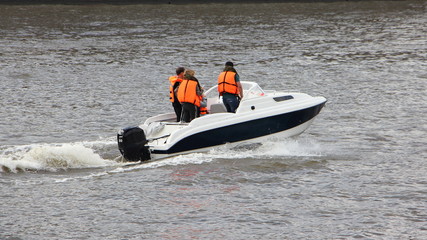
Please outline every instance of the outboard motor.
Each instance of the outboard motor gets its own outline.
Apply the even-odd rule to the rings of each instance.
[[[144,145],[148,142],[145,135],[144,130],[138,127],[129,127],[121,130],[117,135],[118,147],[122,155],[126,160],[131,161],[145,161],[151,159],[150,154],[149,147]]]

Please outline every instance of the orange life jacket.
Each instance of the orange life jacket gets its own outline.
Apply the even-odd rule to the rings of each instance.
[[[197,94],[197,90],[198,82],[193,80],[188,80],[184,79],[181,83],[178,89],[177,96],[178,99],[180,103],[184,103],[184,102],[193,104],[199,107],[200,105],[200,98]]]
[[[170,78],[169,76],[170,86],[170,101],[173,102],[175,101],[175,96],[173,86],[174,86],[176,82],[182,82],[182,78],[181,80],[178,76],[171,76]]]
[[[227,71],[223,71],[218,77],[218,91],[220,94],[221,95],[224,93],[238,94],[239,92],[237,84],[235,80],[235,76],[236,74],[235,72]]]
[[[208,107],[200,107],[199,109],[200,111],[200,115],[204,115],[208,113],[207,108]],[[203,101],[203,96],[199,96],[200,103],[201,102]],[[199,105],[201,106],[201,104]]]
[[[204,115],[208,113],[207,108],[205,107],[201,107],[200,110],[200,115]]]

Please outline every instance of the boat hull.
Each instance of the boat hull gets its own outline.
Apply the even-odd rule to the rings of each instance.
[[[175,122],[175,113],[162,114],[148,118],[143,124],[138,127],[122,129],[118,134],[119,149],[124,157],[130,161],[138,161],[151,160],[195,152],[203,152],[215,147],[226,144],[233,146],[248,143],[262,143],[266,138],[275,137],[290,137],[298,135],[305,131],[324,106],[327,100],[323,97],[313,97],[304,93],[269,90],[264,91],[256,82],[242,82],[244,97],[235,113],[227,113],[220,97],[218,97],[217,87],[213,85],[205,94],[209,114],[195,119],[189,123]]]
[[[315,116],[317,116],[326,102],[324,102],[315,106],[299,110],[247,121],[195,133],[180,140],[167,149],[159,149],[151,148],[152,156],[158,158],[162,156],[174,155],[187,153],[209,148],[229,143],[236,143],[248,141],[253,142],[261,141],[263,137],[279,136],[286,137],[292,137],[300,134],[308,128]]]

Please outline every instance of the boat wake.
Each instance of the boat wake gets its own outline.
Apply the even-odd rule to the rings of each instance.
[[[270,139],[269,141],[262,144],[254,143],[256,144],[228,145],[224,145],[213,149],[205,153],[195,153],[177,156],[155,161],[149,162],[142,164],[136,164],[133,166],[116,169],[118,171],[132,171],[136,169],[156,168],[166,166],[173,166],[193,164],[201,164],[211,162],[217,159],[264,159],[275,158],[298,157],[319,157],[323,156],[323,151],[320,144],[314,140],[301,138],[295,139],[288,138],[284,139]]]
[[[249,144],[231,147],[226,145],[212,150],[209,153],[212,158],[221,159],[258,159],[262,160],[267,159],[281,159],[298,158],[298,159],[307,157],[310,158],[315,158],[323,156],[324,152],[321,147],[321,145],[313,140],[301,138],[296,139],[290,138],[284,139],[271,139],[261,144]]]
[[[305,138],[301,138],[295,139],[289,138],[284,140],[282,139],[274,139],[270,141],[265,143],[261,146],[255,151],[253,153],[255,157],[278,157],[282,156],[297,157],[318,157],[322,156],[324,151],[319,143],[311,139]]]
[[[38,144],[19,146],[5,146],[0,149],[0,172],[10,172],[14,173],[30,171],[45,171],[54,172],[61,170],[87,168],[102,167],[118,165],[117,161],[102,158],[100,154],[96,153],[97,146],[108,145],[108,142],[80,142],[78,143],[46,144]]]
[[[298,138],[300,139],[273,139],[262,144],[228,145],[224,145],[213,149],[206,153],[196,153],[184,155],[180,155],[165,159],[141,164],[125,162],[121,161],[116,145],[113,139],[100,141],[53,144],[38,144],[19,146],[7,146],[0,148],[0,173],[39,172],[52,172],[65,171],[75,169],[108,168],[107,173],[115,173],[133,171],[137,169],[156,168],[167,166],[172,166],[192,164],[201,164],[213,161],[217,159],[243,159],[247,158],[256,159],[263,159],[287,157],[317,157],[322,155],[322,150],[320,145],[311,139]]]

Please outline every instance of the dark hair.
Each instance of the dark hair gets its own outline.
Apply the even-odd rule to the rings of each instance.
[[[178,67],[176,70],[176,74],[178,75],[184,72],[185,70],[185,68],[183,67]]]
[[[237,73],[237,71],[233,68],[235,67],[229,66],[226,65],[223,70],[224,71],[229,71]]]
[[[225,66],[229,66],[234,67],[234,66],[233,62],[229,61],[228,60],[225,64]]]

